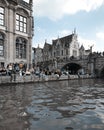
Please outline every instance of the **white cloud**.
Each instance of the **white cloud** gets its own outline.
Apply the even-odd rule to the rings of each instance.
[[[70,35],[71,33],[71,31],[69,30],[61,30],[63,31],[58,31],[59,37],[61,36]]]
[[[93,45],[93,51],[96,51],[96,42],[93,40],[86,39],[79,36],[78,39],[79,44],[80,42],[80,47],[82,45],[86,48],[84,49],[89,49],[91,45],[92,47]]]
[[[36,31],[40,33],[45,33],[45,29],[38,27],[36,27]]]
[[[98,32],[96,35],[98,39],[103,40],[104,40],[104,32]]]
[[[40,17],[41,16],[47,17],[53,20],[61,19],[65,14],[74,14],[78,12],[79,11],[84,11],[88,12],[92,10],[94,10],[98,8],[102,5],[103,5],[104,1],[104,0],[51,0],[53,1],[45,0],[36,0],[38,1],[34,1],[34,13],[35,15]]]
[[[96,47],[99,52],[102,51],[103,53],[104,49],[104,31],[100,31],[102,32],[97,32],[96,35],[96,39],[97,43]]]

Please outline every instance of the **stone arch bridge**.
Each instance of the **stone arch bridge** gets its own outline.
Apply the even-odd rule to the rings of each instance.
[[[67,60],[59,62],[61,61],[57,61],[57,69],[59,69],[67,71],[71,73],[71,74],[75,74],[79,72],[83,74],[86,74],[95,75],[99,77],[100,75],[100,77],[104,77],[104,56],[91,56],[93,57],[88,57],[84,59],[77,59],[73,58],[72,60]]]

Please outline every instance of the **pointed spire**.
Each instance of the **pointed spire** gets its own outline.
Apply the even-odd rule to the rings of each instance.
[[[83,43],[80,48],[83,50],[85,50],[85,47],[84,49]]]
[[[76,34],[76,28],[74,28],[74,34]]]
[[[59,41],[60,40],[59,35],[58,36],[57,40]]]
[[[47,39],[45,39],[45,43],[47,43]]]

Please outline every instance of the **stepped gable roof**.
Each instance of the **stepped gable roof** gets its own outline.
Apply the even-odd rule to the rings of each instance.
[[[53,45],[57,45],[56,44],[58,40],[62,43],[68,44],[72,42],[72,39],[74,34],[72,34],[61,38],[55,39],[57,40],[53,40]]]
[[[46,42],[45,41],[44,48],[48,48],[50,50],[52,47],[52,45]]]

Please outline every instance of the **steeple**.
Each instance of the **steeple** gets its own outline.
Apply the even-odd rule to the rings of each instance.
[[[47,43],[47,39],[45,39],[45,43]]]
[[[74,28],[74,34],[76,34],[76,28]]]

